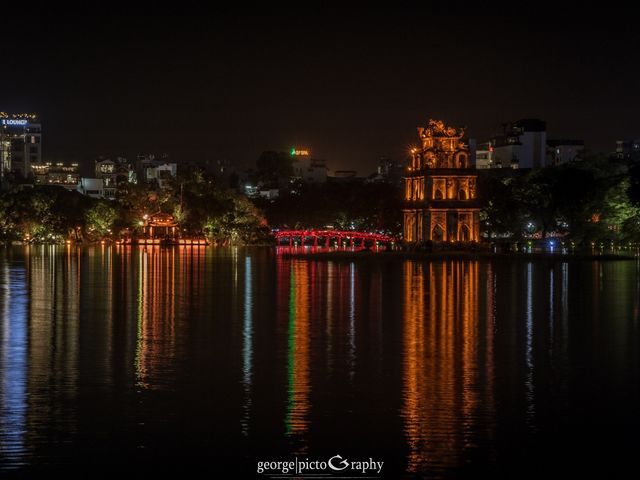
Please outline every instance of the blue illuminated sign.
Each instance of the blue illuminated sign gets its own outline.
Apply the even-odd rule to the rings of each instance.
[[[13,126],[23,126],[27,125],[28,121],[29,120],[23,119],[2,119],[2,125]]]

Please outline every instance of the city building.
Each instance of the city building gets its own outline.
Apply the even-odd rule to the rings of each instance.
[[[270,189],[263,189],[258,192],[258,196],[265,199],[270,200],[274,200],[278,198],[280,193],[279,189],[276,189],[272,188]]]
[[[69,190],[77,190],[80,177],[78,163],[72,163],[68,164],[60,162],[56,163],[47,162],[45,163],[32,163],[31,167],[34,178],[35,185],[54,185],[63,187]]]
[[[548,166],[553,165],[557,165],[580,159],[584,149],[584,140],[558,139],[551,139],[547,141],[547,159],[546,163]]]
[[[136,176],[138,181],[149,183],[157,183],[160,188],[166,188],[169,184],[169,180],[176,177],[177,173],[177,163],[169,162],[168,155],[164,154],[161,158],[156,159],[154,155],[139,155],[136,164]]]
[[[104,182],[102,178],[89,178],[81,177],[77,186],[77,191],[84,195],[86,195],[95,198],[104,198]]]
[[[244,194],[249,198],[261,198],[269,200],[273,200],[277,199],[280,195],[280,189],[276,188],[263,188],[251,183],[245,183],[243,189]]]
[[[399,186],[401,185],[405,167],[402,163],[395,162],[387,157],[382,157],[379,162],[376,172],[369,176],[366,180],[367,183],[389,183],[393,185]]]
[[[480,169],[488,169],[494,167],[493,156],[493,147],[490,142],[484,142],[478,144],[475,150],[475,168]]]
[[[117,157],[116,160],[107,159],[100,157],[95,162],[95,177],[103,180],[105,198],[114,199],[116,198],[118,187],[121,183],[135,182],[135,173],[126,158],[121,157]]]
[[[628,159],[633,157],[637,158],[640,154],[640,139],[629,139],[625,140],[616,140],[616,148],[615,155],[619,158],[624,159]]]
[[[251,198],[255,198],[259,196],[259,188],[255,184],[247,183],[244,186],[242,191],[244,192],[247,197]]]
[[[160,162],[155,169],[155,179],[161,189],[169,188],[171,179],[176,178],[177,170],[177,164],[168,162]]]
[[[476,169],[503,168],[537,168],[556,165],[579,159],[584,149],[584,141],[573,139],[546,139],[546,123],[540,120],[532,119],[526,119],[504,125],[504,134],[493,138],[490,142],[479,143],[475,149],[475,155],[472,155]],[[619,151],[626,147],[620,147],[623,142],[619,142]],[[629,142],[624,144],[632,146],[633,142]]]
[[[546,132],[546,122],[536,119],[524,119],[504,125],[504,134],[495,137],[490,141],[493,149],[492,162],[496,168],[538,168],[546,166],[547,151]]]
[[[28,113],[9,114],[5,112],[0,112],[0,181],[9,177],[26,179],[31,173],[31,163],[42,163],[42,133],[41,124],[36,114]]]
[[[293,176],[305,183],[326,183],[327,179],[327,170],[326,163],[324,160],[313,158],[309,149],[299,148],[291,148],[290,154],[293,158]]]
[[[446,126],[442,121],[429,120],[426,128],[418,127],[421,147],[411,149],[411,156],[404,180],[404,198],[405,202],[403,223],[404,241],[411,243],[426,241],[479,241],[479,209],[476,198],[476,172],[470,165],[469,148],[461,141],[465,129]]]

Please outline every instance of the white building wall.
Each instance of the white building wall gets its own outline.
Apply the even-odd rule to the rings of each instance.
[[[81,194],[89,196],[93,198],[104,198],[104,183],[102,179],[94,178],[89,178],[81,177],[77,189]]]

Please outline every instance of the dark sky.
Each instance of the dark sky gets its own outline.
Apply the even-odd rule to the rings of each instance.
[[[18,11],[3,23],[0,86],[0,111],[38,111],[43,119],[45,156],[51,160],[91,160],[98,155],[135,156],[139,152],[169,153],[178,160],[225,159],[240,165],[253,164],[262,150],[287,150],[293,146],[307,146],[332,169],[357,169],[362,174],[372,172],[383,154],[400,160],[417,138],[415,128],[431,117],[468,127],[467,135],[483,140],[500,131],[502,122],[524,118],[546,119],[550,138],[583,138],[591,151],[611,151],[617,138],[640,137],[638,64],[639,37],[630,13],[618,10],[584,19],[570,11],[515,12],[507,16],[483,11],[434,11],[425,9],[383,10],[322,8],[278,11],[240,10],[200,11],[186,3],[168,10],[103,7],[103,11],[63,10],[56,5],[25,16]]]

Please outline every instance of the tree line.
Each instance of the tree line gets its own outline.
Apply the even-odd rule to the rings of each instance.
[[[506,175],[503,170],[481,171],[478,180],[478,190],[481,202],[481,228],[486,238],[519,240],[532,237],[544,239],[554,236],[568,239],[578,244],[607,241],[623,242],[640,240],[640,169],[635,159],[627,160],[596,155],[590,155],[581,160],[545,168],[525,171],[515,170]]]
[[[204,235],[212,242],[218,245],[263,243],[269,241],[269,229],[262,213],[251,201],[231,190],[222,188],[213,181],[196,173],[186,178],[174,179],[167,188],[161,189],[145,184],[123,184],[119,186],[117,200],[96,199],[56,186],[15,187],[0,194],[0,241],[55,242],[70,240],[81,242],[93,242],[107,239],[116,240],[125,235],[140,234],[144,217],[159,212],[173,214],[184,236]]]
[[[577,244],[608,241],[619,242],[640,242],[640,158],[622,159],[600,155],[588,155],[583,159],[545,168],[530,170],[493,169],[475,171],[478,175],[478,203],[480,210],[482,238],[486,241],[517,241],[533,238],[543,239],[552,237],[570,240]],[[329,226],[336,228],[369,231],[381,231],[398,236],[402,234],[402,187],[388,183],[347,182],[329,182],[321,185],[302,185],[294,194],[282,196],[275,201],[262,200],[260,204],[271,225],[292,228],[317,228]]]
[[[162,212],[173,214],[184,235],[204,235],[216,245],[270,243],[270,228],[331,228],[347,230],[375,231],[400,236],[402,231],[402,188],[389,183],[345,182],[329,182],[320,185],[299,183],[291,191],[283,190],[277,200],[257,199],[251,200],[231,189],[222,187],[198,171],[173,180],[165,190],[146,184],[120,184],[117,201],[91,198],[59,187],[41,186],[14,188],[0,193],[0,241],[58,242],[66,240],[95,241],[139,233],[144,215]],[[481,210],[481,232],[484,239],[490,241],[516,241],[524,239],[558,237],[582,244],[599,241],[636,242],[640,240],[640,158],[622,159],[593,155],[582,160],[537,170],[478,170],[478,197]],[[290,174],[290,160],[283,155],[270,157],[262,156],[258,171],[266,183]]]

